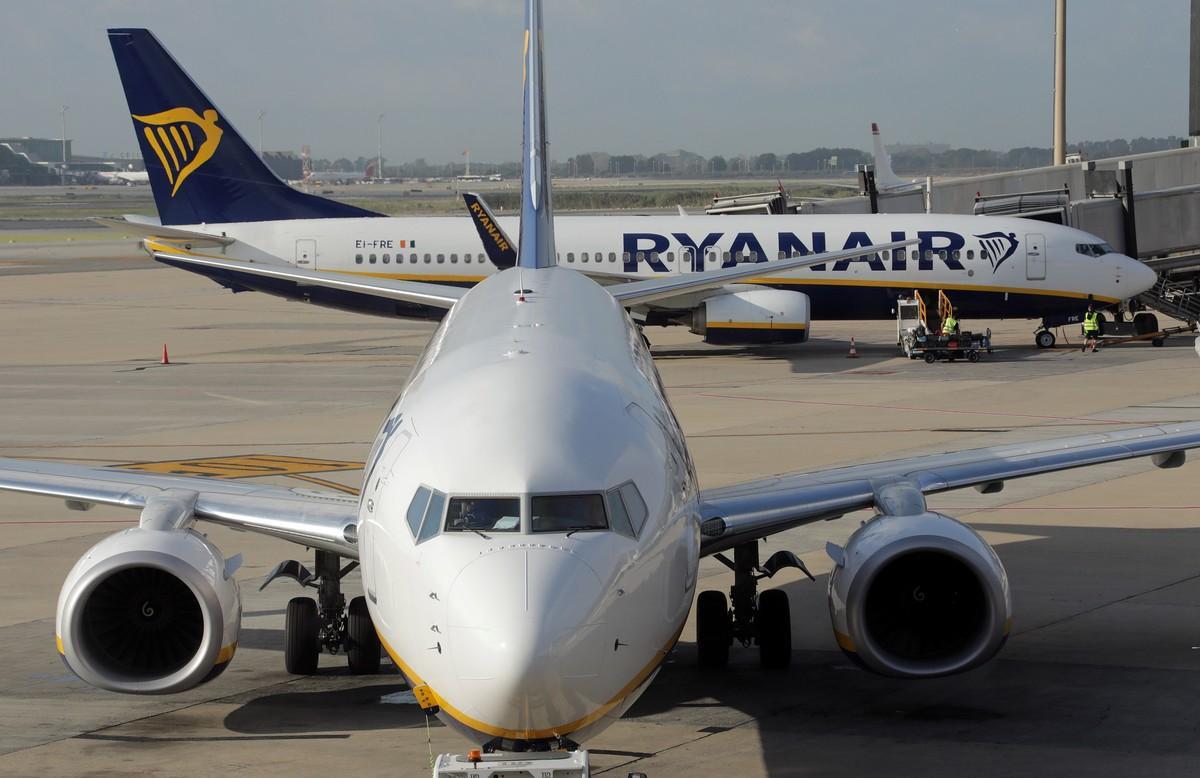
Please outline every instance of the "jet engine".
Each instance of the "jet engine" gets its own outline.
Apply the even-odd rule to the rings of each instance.
[[[1006,641],[1011,625],[1011,601],[1006,571],[992,548],[972,529],[954,519],[928,511],[922,514],[877,516],[862,525],[850,538],[845,548],[828,547],[836,565],[829,579],[829,605],[836,639],[844,651],[871,670],[897,677],[931,677],[956,673],[978,666],[995,655]]]
[[[705,299],[693,310],[690,331],[703,336],[706,342],[724,344],[747,343],[799,343],[807,340],[810,322],[810,299],[805,293],[761,287],[721,294]]]
[[[205,537],[191,529],[148,529],[143,526],[122,531],[97,543],[75,564],[65,581],[58,600],[56,631],[59,652],[70,669],[81,679],[102,689],[135,694],[163,694],[186,690],[213,679],[225,669],[235,652],[241,617],[240,591],[232,574],[240,564],[240,555],[228,561]]]

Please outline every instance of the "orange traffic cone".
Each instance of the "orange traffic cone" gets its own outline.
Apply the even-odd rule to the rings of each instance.
[[[852,335],[850,343],[849,352],[847,355],[847,358],[857,358],[858,356],[854,337]]]
[[[164,342],[163,347],[161,361],[161,365],[168,365],[170,364],[167,346]]]

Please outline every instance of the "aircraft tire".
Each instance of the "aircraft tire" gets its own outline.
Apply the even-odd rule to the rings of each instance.
[[[788,667],[791,659],[792,647],[789,600],[786,592],[779,589],[768,589],[759,594],[756,622],[758,631],[757,641],[759,645],[760,663],[764,669],[782,669]]]
[[[712,668],[719,668],[727,666],[732,635],[731,622],[726,596],[721,591],[704,591],[699,594],[697,602],[697,644],[698,662],[701,667]]]
[[[347,631],[347,657],[350,673],[357,675],[373,675],[379,672],[381,656],[381,646],[378,634],[375,629],[364,597],[360,596],[352,599],[348,608]]]
[[[1040,349],[1052,348],[1056,342],[1056,336],[1051,330],[1040,330],[1035,335],[1035,344]]]
[[[288,602],[285,621],[285,667],[288,673],[299,675],[311,675],[316,673],[320,651],[319,638],[319,622],[316,601],[307,597],[296,597]]]

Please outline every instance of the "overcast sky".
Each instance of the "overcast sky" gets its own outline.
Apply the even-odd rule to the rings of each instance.
[[[827,0],[547,0],[545,12],[549,123],[554,158],[585,152],[650,153],[683,147],[705,155],[795,151],[823,145],[869,148],[868,122],[880,121],[889,142],[937,141],[980,148],[1050,145],[1053,0]],[[467,147],[476,161],[516,160],[520,141],[521,0],[342,0],[336,3],[282,0],[4,0],[0,44],[0,135],[59,136],[60,108],[66,103],[78,153],[124,152],[137,149],[104,30],[112,26],[149,27],[253,145],[257,144],[258,112],[265,109],[266,148],[295,150],[308,143],[316,157],[374,155],[378,113],[384,113],[384,154],[394,160],[453,161]],[[1186,133],[1189,2],[1185,0],[1072,0],[1068,5],[1068,135],[1072,141]]]

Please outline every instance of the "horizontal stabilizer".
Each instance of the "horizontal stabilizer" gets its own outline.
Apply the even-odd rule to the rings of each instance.
[[[141,238],[156,238],[174,243],[185,243],[197,247],[216,247],[227,246],[235,243],[236,239],[225,236],[215,235],[153,223],[132,220],[127,217],[93,217],[92,221],[107,227],[135,235]]]
[[[291,282],[302,287],[314,287],[335,290],[436,308],[449,309],[469,290],[463,288],[437,284],[304,270],[288,265],[265,264],[230,260],[187,252],[176,245],[146,240],[143,245],[158,261],[186,269],[197,267]]]

